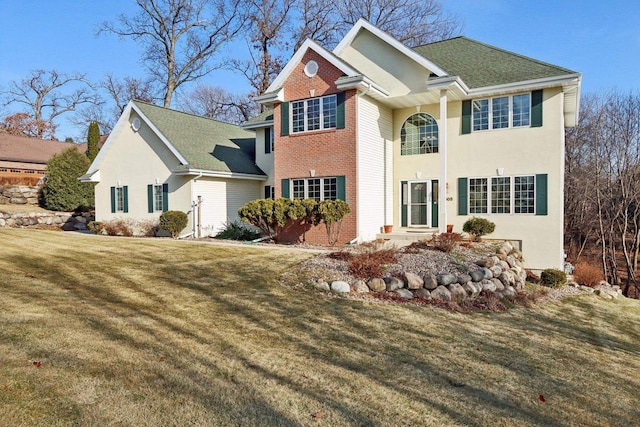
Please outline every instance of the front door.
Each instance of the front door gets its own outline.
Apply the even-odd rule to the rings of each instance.
[[[437,197],[438,193],[438,180],[421,180],[419,181],[405,181],[401,182],[401,193],[402,207],[401,211],[402,221],[402,226],[415,227],[437,227],[438,217],[438,201]]]

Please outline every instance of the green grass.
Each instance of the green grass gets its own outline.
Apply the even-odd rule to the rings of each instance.
[[[279,285],[278,276],[311,254],[298,252],[156,239],[115,238],[31,230],[0,229],[0,426],[107,425],[463,425],[480,426],[573,425],[585,426],[636,425],[640,417],[640,301],[633,300],[604,301],[588,294],[529,309],[518,308],[505,313],[456,313],[430,307],[332,298],[308,289],[292,289]]]

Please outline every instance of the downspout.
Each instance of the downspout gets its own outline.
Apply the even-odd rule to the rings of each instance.
[[[197,180],[203,176],[203,172],[201,171],[200,170],[199,174],[192,179],[191,192],[192,206],[191,204],[192,210],[193,219],[192,222],[192,232],[190,235],[196,236],[196,226],[197,228],[196,219],[196,199],[194,185]]]

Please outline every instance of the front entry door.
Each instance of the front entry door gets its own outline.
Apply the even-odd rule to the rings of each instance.
[[[401,182],[401,191],[402,207],[401,205],[402,226],[417,227],[437,227],[438,223],[438,180],[422,180],[420,181],[405,181]]]

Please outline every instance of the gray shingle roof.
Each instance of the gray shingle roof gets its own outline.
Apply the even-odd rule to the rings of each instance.
[[[250,125],[255,123],[259,123],[267,121],[272,121],[273,119],[273,109],[268,109],[253,118],[252,118],[243,123],[243,125]]]
[[[163,135],[189,163],[185,168],[196,169],[217,172],[227,172],[258,175],[266,175],[255,163],[255,138],[252,132],[246,131],[235,125],[193,115],[134,100],[135,104]]]
[[[568,69],[543,62],[489,45],[488,45],[463,36],[415,47],[415,51],[445,70],[451,75],[458,76],[471,88],[485,87],[550,77],[555,77],[577,73]]]

